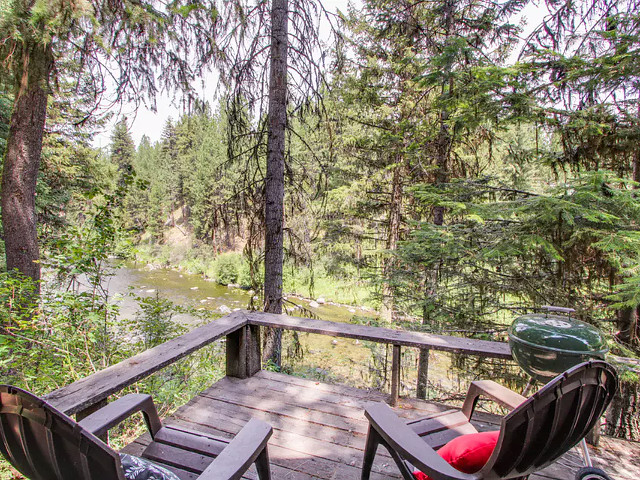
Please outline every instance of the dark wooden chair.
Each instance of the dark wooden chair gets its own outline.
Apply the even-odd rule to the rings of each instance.
[[[120,456],[99,438],[111,428],[138,411],[142,413],[153,440],[143,452],[142,457],[162,464],[182,479],[240,479],[253,462],[255,463],[260,480],[270,480],[267,442],[272,433],[272,426],[255,419],[250,420],[231,441],[178,427],[162,426],[153,401],[149,395],[133,394],[122,397],[78,422],[73,420],[34,395],[16,387],[0,385],[0,451],[13,466],[28,478],[35,480],[125,480]]]
[[[365,414],[370,423],[365,450],[361,480],[368,480],[378,445],[383,445],[388,449],[406,480],[414,480],[412,473],[414,467],[436,480],[466,480],[523,478],[549,465],[574,446],[594,427],[612,399],[617,387],[617,375],[613,367],[602,361],[592,361],[577,365],[554,379],[528,399],[490,381],[472,382],[461,410],[448,411],[434,416],[405,423],[384,403],[373,404],[365,408]],[[502,420],[497,444],[490,458],[481,470],[473,474],[462,473],[451,466],[434,451],[457,436],[477,431],[469,421],[480,396],[484,396],[512,410]]]

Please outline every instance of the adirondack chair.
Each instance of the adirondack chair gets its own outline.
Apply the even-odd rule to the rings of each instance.
[[[15,468],[27,477],[34,480],[124,480],[128,478],[171,478],[172,473],[180,479],[239,479],[254,462],[260,480],[270,480],[267,442],[272,433],[272,427],[256,419],[251,419],[231,441],[179,427],[162,425],[151,396],[139,394],[126,395],[78,422],[71,419],[31,393],[12,386],[0,385],[0,452]],[[164,464],[166,476],[152,463],[150,476],[125,476],[123,464],[125,458],[129,461],[131,457],[122,457],[100,439],[108,430],[138,411],[142,413],[153,440],[142,454],[142,458]],[[140,471],[139,460],[133,456],[135,469]]]
[[[594,427],[610,402],[617,387],[617,375],[613,367],[602,361],[591,361],[577,365],[554,379],[528,399],[492,381],[480,381],[472,382],[461,410],[448,411],[434,416],[405,423],[384,403],[371,404],[365,408],[365,415],[370,422],[365,451],[361,480],[368,480],[378,445],[384,445],[392,456],[405,480],[415,480],[412,471],[415,467],[435,480],[526,479],[528,475],[549,465],[574,446]],[[484,396],[512,410],[502,420],[497,442],[486,464],[477,473],[463,473],[449,465],[435,450],[458,436],[477,432],[470,420],[480,395]]]

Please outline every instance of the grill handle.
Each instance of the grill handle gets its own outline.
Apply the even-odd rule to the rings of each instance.
[[[540,307],[540,308],[549,312],[556,311],[554,312],[559,312],[567,314],[574,313],[575,309],[571,308],[563,307],[548,305],[544,305]]]

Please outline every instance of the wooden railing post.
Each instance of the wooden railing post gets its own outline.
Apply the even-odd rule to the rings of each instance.
[[[426,399],[428,386],[428,377],[429,359],[430,349],[419,349],[418,371],[417,375],[416,396],[419,399]]]
[[[260,338],[260,327],[251,325],[247,325],[233,332],[226,336],[226,375],[239,378],[247,378],[252,376],[261,369]]]
[[[261,327],[252,325],[247,325],[245,328],[250,339],[247,349],[247,375],[252,376],[261,370]]]
[[[391,396],[390,400],[391,406],[397,406],[399,397],[400,383],[400,375],[401,353],[401,345],[393,345],[392,369],[391,384]]]

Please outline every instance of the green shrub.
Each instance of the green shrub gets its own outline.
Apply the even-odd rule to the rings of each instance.
[[[203,274],[206,270],[206,265],[205,261],[199,258],[188,258],[179,263],[181,267],[185,268],[188,273],[197,274]]]
[[[144,350],[150,348],[154,347],[174,337],[186,332],[186,328],[172,319],[175,314],[188,312],[188,310],[176,304],[165,298],[161,297],[157,290],[155,296],[144,297],[136,296],[133,298],[138,302],[139,309],[135,316],[135,321],[134,326],[142,338],[140,348]]]
[[[213,278],[219,283],[223,285],[238,283],[243,261],[242,255],[237,253],[224,253],[215,258],[213,269]]]

